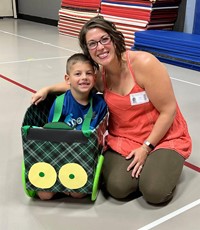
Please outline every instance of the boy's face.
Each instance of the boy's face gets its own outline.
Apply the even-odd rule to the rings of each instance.
[[[70,85],[70,89],[75,91],[78,93],[89,93],[90,91],[94,86],[96,78],[94,71],[90,63],[86,62],[82,62],[80,61],[70,66],[69,73],[69,75],[66,74],[65,77],[66,82]]]

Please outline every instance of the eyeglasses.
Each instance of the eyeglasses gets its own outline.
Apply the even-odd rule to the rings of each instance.
[[[110,43],[111,41],[111,40],[110,36],[106,35],[102,37],[101,38],[99,41],[91,41],[87,43],[87,45],[88,49],[92,50],[97,48],[98,44],[99,43],[103,45],[106,45]]]

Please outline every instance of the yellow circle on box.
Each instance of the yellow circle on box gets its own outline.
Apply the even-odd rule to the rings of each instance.
[[[68,163],[64,165],[63,165],[59,171],[59,175],[58,176],[62,185],[66,187],[66,188],[73,189],[77,189],[82,187],[87,183],[88,177],[88,176],[84,168],[80,165],[76,163]]]
[[[43,189],[51,188],[55,183],[57,179],[57,174],[53,166],[52,166],[48,163],[43,162],[39,162],[32,165],[32,166],[29,171],[28,176],[29,180],[35,187]]]

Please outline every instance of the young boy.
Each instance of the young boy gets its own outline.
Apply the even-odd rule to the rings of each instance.
[[[90,125],[90,129],[94,129],[100,122],[103,118],[107,112],[107,106],[104,100],[100,95],[91,92],[93,88],[96,80],[95,71],[95,66],[91,62],[83,53],[78,53],[73,55],[69,58],[67,62],[65,79],[66,83],[70,86],[70,90],[65,93],[65,95],[61,117],[59,121],[65,122],[70,126],[77,130],[81,130],[84,119],[84,117],[87,113],[90,106],[90,100],[92,96],[93,107],[92,108],[93,112],[93,116]],[[48,200],[52,198],[55,193],[51,192],[42,191],[38,191],[37,194],[41,200]],[[51,122],[53,118],[54,111],[55,105],[55,101],[51,107],[48,121]],[[82,198],[85,194],[78,193],[69,193],[66,195],[70,195],[75,198]]]

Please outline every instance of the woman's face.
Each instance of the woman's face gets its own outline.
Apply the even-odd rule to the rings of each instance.
[[[97,28],[92,28],[94,29],[90,29],[86,34],[86,41],[88,49],[92,59],[97,63],[105,67],[109,65],[116,56],[115,51],[115,47],[114,49],[113,43],[109,35],[104,30]]]

